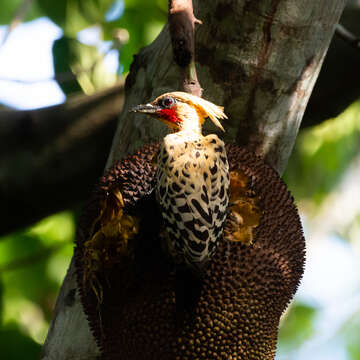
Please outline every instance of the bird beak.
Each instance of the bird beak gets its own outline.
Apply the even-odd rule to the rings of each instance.
[[[138,105],[129,110],[131,112],[139,112],[149,114],[156,114],[159,109],[160,111],[160,107],[159,106],[155,106],[149,103],[150,104],[144,104]]]

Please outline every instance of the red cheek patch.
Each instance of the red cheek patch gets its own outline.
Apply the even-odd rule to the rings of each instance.
[[[182,121],[177,117],[174,106],[173,108],[167,109],[162,109],[158,111],[158,113],[161,117],[163,119],[171,123],[176,124],[178,124]]]

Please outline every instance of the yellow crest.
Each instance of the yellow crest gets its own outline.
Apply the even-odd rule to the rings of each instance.
[[[228,119],[224,112],[224,108],[220,106],[214,104],[197,96],[188,93],[182,92],[172,92],[161,95],[161,98],[166,96],[170,96],[183,102],[192,105],[198,113],[202,124],[205,120],[205,118],[209,117],[213,123],[223,131],[225,131],[219,120],[220,119]],[[154,102],[158,101],[156,99]]]

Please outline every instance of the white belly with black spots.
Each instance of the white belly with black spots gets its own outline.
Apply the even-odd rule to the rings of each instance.
[[[177,263],[185,263],[196,267],[209,260],[214,253],[223,230],[229,198],[229,170],[224,143],[215,135],[201,136],[194,139],[184,139],[181,134],[177,133],[166,136],[158,157],[158,162],[156,196],[160,205],[166,228],[169,251]]]

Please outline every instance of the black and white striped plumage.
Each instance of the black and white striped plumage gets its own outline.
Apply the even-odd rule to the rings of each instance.
[[[214,134],[203,136],[201,132],[201,126],[207,116],[223,130],[219,120],[227,117],[222,108],[198,97],[185,93],[176,92],[163,95],[154,100],[151,104],[141,105],[132,110],[148,113],[162,121],[176,132],[165,136],[157,161],[157,174],[156,197],[159,204],[165,224],[165,235],[168,251],[176,264],[183,264],[197,271],[214,255],[224,227],[229,199],[229,171],[225,147],[223,142]]]
[[[229,177],[228,164],[224,144],[216,135],[201,136],[191,139],[179,132],[166,136],[158,157],[158,162],[156,195],[165,224],[169,251],[177,263],[185,263],[193,267],[198,267],[211,258],[215,251],[219,240],[222,234],[229,198]]]

